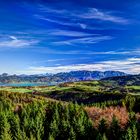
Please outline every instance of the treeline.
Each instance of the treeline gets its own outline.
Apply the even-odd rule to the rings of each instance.
[[[98,126],[94,126],[94,120],[91,120],[90,116],[88,116],[83,105],[79,105],[76,103],[64,103],[56,101],[56,102],[49,101],[45,99],[37,98],[30,96],[26,94],[12,94],[4,92],[0,94],[0,140],[94,140],[92,139],[99,140],[136,140],[140,139],[140,127],[139,120],[136,115],[135,108],[137,108],[136,101],[140,100],[133,97],[127,97],[123,99],[120,105],[124,106],[128,109],[129,113],[129,120],[125,126],[121,127],[118,120],[116,116],[113,116],[111,123],[109,125],[104,118],[100,120]],[[103,102],[101,107],[107,106]],[[111,106],[114,103],[112,102]]]

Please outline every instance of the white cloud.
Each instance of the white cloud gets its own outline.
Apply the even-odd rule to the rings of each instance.
[[[117,71],[121,71],[132,74],[136,74],[140,73],[140,58],[127,58],[129,59],[120,60],[104,61],[98,63],[88,64],[78,64],[74,65],[56,66],[52,67],[54,66],[48,67],[43,66],[35,67],[33,66],[29,67],[27,71],[24,71],[24,73],[32,74],[49,73],[54,73],[65,72],[81,70],[98,71],[96,70],[103,71],[112,70]]]
[[[57,19],[53,19],[46,17],[42,15],[36,15],[38,14],[32,16],[36,17],[35,18],[46,21],[57,24],[67,26],[80,27],[83,29],[86,29],[87,25],[83,23],[77,22],[72,21],[74,22],[70,21],[72,22],[68,21],[70,22],[65,21],[62,21]],[[72,19],[71,17],[70,19]]]
[[[16,40],[18,39],[14,36],[9,36],[11,39]]]
[[[111,11],[100,10],[96,8],[90,8],[84,9],[81,11],[76,11],[76,10],[71,12],[71,11],[64,9],[59,9],[49,8],[43,5],[39,5],[39,9],[43,12],[48,13],[54,13],[59,15],[59,17],[61,17],[65,15],[67,15],[67,17],[71,17],[72,19],[72,17],[78,19],[95,19],[99,20],[112,22],[115,23],[124,24],[128,24],[129,22],[129,20],[119,16],[114,16]],[[87,25],[85,26],[86,25],[81,23],[81,25],[79,24],[82,28],[86,28]]]
[[[87,25],[82,23],[78,23],[82,29],[86,29],[87,27]]]
[[[48,54],[74,54],[89,55],[124,55],[129,56],[127,55],[132,56],[140,56],[140,49],[125,50],[121,50],[107,51],[98,51],[97,53],[97,51],[79,50],[64,51],[60,50],[61,51],[57,50],[55,50],[46,48],[41,50],[40,48],[40,52]],[[81,47],[83,47],[82,45]]]
[[[93,44],[98,43],[102,41],[109,40],[113,39],[113,37],[109,36],[97,36],[93,37],[86,37],[75,39],[73,39],[62,41],[53,42],[53,44],[60,45],[65,45],[63,44],[67,45],[71,45],[80,44],[78,43],[83,44]]]
[[[46,61],[51,62],[62,61],[66,59],[64,59],[50,59]]]
[[[34,61],[33,64],[37,64],[46,63],[51,62],[49,63],[54,62],[60,62],[64,61],[64,62],[68,61],[72,61],[77,60],[77,57],[73,58],[69,58],[63,59],[65,58],[55,59],[51,59],[39,61]],[[90,58],[91,57],[79,57],[78,60],[86,60]],[[54,64],[57,65],[59,64]],[[59,65],[61,65],[60,63]]]
[[[62,36],[76,37],[83,37],[90,36],[99,35],[97,34],[91,34],[89,33],[76,31],[64,30],[56,29],[58,30],[52,30],[48,32],[49,35]]]
[[[56,20],[52,19],[51,19],[47,17],[40,15],[34,15],[34,17],[39,19],[47,21],[53,23],[61,25],[72,26],[78,26],[76,25],[80,26],[79,25],[74,23],[68,22],[64,21],[66,22],[59,20],[54,19]]]
[[[38,7],[37,7],[41,12],[42,13],[33,15],[35,18],[43,20],[49,22],[57,24],[66,26],[79,27],[83,29],[90,29],[88,30],[96,29],[94,28],[92,23],[93,19],[99,21],[106,21],[119,24],[129,24],[130,22],[131,21],[123,17],[119,16],[114,16],[114,11],[108,11],[95,8],[82,8],[84,9],[80,11],[78,10],[71,11],[66,9],[62,9],[50,8],[46,6],[42,5],[38,5]],[[45,13],[54,14],[58,17],[56,19],[46,16],[45,15],[47,14]],[[104,27],[96,27],[99,29],[106,28]],[[68,20],[62,20],[64,16]],[[88,19],[88,23],[87,21]]]
[[[30,40],[18,39],[17,37],[13,36],[9,36],[9,38],[5,40],[0,41],[0,49],[1,47],[4,48],[20,48],[33,45],[34,44],[38,43],[37,39],[36,41],[34,40]]]
[[[88,9],[88,12],[83,14],[79,15],[79,17],[87,19],[96,19],[104,21],[108,21],[116,23],[125,24],[129,23],[128,22],[128,20],[121,17],[111,15],[110,12],[104,12],[95,8],[92,8]]]

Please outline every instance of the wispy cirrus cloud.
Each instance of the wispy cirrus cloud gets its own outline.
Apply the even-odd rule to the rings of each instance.
[[[127,19],[122,16],[123,17],[119,16],[116,16],[112,14],[115,12],[103,10],[95,8],[85,8],[82,10],[81,11],[77,10],[73,10],[72,12],[69,10],[64,9],[60,9],[50,8],[43,5],[40,5],[38,6],[41,11],[45,13],[50,13],[55,14],[53,13],[60,15],[57,17],[63,17],[65,15],[70,18],[71,17],[75,18],[79,20],[87,19],[92,20],[94,19],[102,21],[106,21],[114,23],[122,24],[126,24],[130,23],[130,20]],[[81,22],[81,27],[86,28],[85,24],[83,24],[83,26]]]
[[[35,40],[31,40],[19,39],[15,36],[7,36],[9,37],[3,40],[3,38],[0,43],[0,48],[20,48],[30,46],[38,43],[40,41]]]
[[[98,20],[107,21],[115,23],[124,24],[128,24],[129,22],[129,20],[122,17],[115,16],[111,14],[111,12],[102,11],[96,8],[89,8],[87,12],[88,13],[84,13],[78,16],[85,19],[97,19]]]
[[[96,36],[94,37],[88,37],[72,39],[61,41],[52,42],[54,43],[52,44],[59,45],[75,45],[80,43],[81,44],[92,44],[99,43],[99,42],[113,39],[113,37],[109,36]]]
[[[73,61],[77,60],[76,56],[75,58],[69,58],[63,59],[65,58],[55,59],[51,59],[39,61],[34,61],[33,64],[39,64],[44,63],[48,63],[51,62],[49,63],[56,62],[63,62],[61,61],[65,62],[69,61]],[[78,60],[83,60],[90,59],[90,57],[79,57]],[[59,65],[61,65],[60,63]]]
[[[99,34],[93,34],[79,31],[63,30],[57,29],[56,30],[52,30],[47,33],[50,35],[58,36],[62,36],[75,37],[85,37],[92,36],[96,36]]]
[[[83,8],[81,11],[77,10],[71,10],[73,11],[66,9],[57,9],[52,7],[48,7],[43,5],[38,5],[37,8],[42,12],[40,13],[32,15],[36,18],[36,19],[45,21],[50,23],[59,25],[63,26],[67,26],[71,27],[80,28],[84,30],[86,29],[91,30],[105,30],[111,28],[111,25],[110,27],[106,26],[102,26],[94,25],[96,23],[100,24],[102,20],[102,22],[109,22],[113,24],[119,24],[123,25],[131,23],[129,19],[127,19],[122,16],[116,16],[114,15],[114,11],[108,11],[95,8]],[[47,16],[51,14],[56,16],[54,17]]]
[[[68,26],[72,27],[70,26],[75,27],[81,27],[82,29],[86,29],[87,26],[88,25],[79,21],[65,21],[58,19],[54,19],[47,17],[43,15],[36,14],[32,16],[34,16],[34,17],[40,20],[42,20],[55,24],[66,26]]]
[[[55,29],[48,33],[52,38],[55,38],[57,36],[72,37],[76,37],[73,39],[69,38],[61,38],[54,40],[50,42],[53,45],[71,45],[75,46],[80,44],[83,45],[89,45],[97,43],[104,41],[111,40],[115,38],[113,35],[109,35],[106,31],[106,35],[102,35],[101,31],[100,34],[101,35],[94,36],[90,33],[95,29],[96,30],[98,30],[102,28],[102,30],[106,30],[106,26],[99,26],[96,24],[100,24],[100,21],[105,22],[107,21],[108,22],[120,24],[128,24],[129,22],[129,20],[124,18],[120,16],[114,16],[112,11],[102,10],[95,8],[84,8],[80,11],[76,9],[72,10],[64,9],[60,9],[43,5],[39,4],[36,8],[41,12],[33,15],[36,19],[45,21],[48,23],[56,24],[60,26],[61,25],[62,27],[59,27],[59,30]],[[78,28],[80,27],[79,31],[72,30],[64,30],[63,26],[68,26],[71,28]],[[52,17],[51,17],[48,15],[56,15]],[[86,32],[85,28],[89,30]],[[95,26],[94,25],[95,22],[96,23]]]
[[[85,50],[87,51],[83,50],[66,50],[68,51],[62,50],[58,50],[46,48],[44,49],[45,48],[40,48],[39,52],[49,54],[62,54],[75,55],[79,54],[80,55],[108,55],[106,56],[113,55],[120,55],[124,56],[122,55],[131,56],[140,56],[140,49],[121,50],[107,51],[99,51]]]

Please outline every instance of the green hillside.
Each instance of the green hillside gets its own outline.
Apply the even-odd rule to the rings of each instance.
[[[135,140],[140,139],[140,134],[138,133],[140,130],[140,126],[139,122],[140,118],[139,111],[140,113],[140,98],[139,93],[140,87],[135,85],[131,86],[125,85],[126,86],[121,86],[111,81],[87,81],[83,82],[65,83],[57,86],[53,86],[27,87],[1,87],[0,90],[0,140],[67,140],[94,140],[92,139],[99,140],[113,140],[111,139],[120,140]]]

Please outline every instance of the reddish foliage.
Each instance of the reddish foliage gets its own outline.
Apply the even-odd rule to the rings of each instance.
[[[23,101],[21,102],[30,103],[34,101],[30,98],[25,98],[21,99]]]
[[[15,114],[16,113],[22,110],[22,109],[21,105],[16,105],[15,109],[14,110]]]
[[[136,118],[139,123],[140,121],[140,113],[136,113]]]
[[[118,107],[107,107],[103,109],[102,108],[94,107],[86,107],[85,109],[88,115],[91,119],[93,122],[96,128],[97,126],[98,128],[99,122],[103,119],[105,119],[108,126],[110,126],[110,125],[112,121],[113,116],[115,116],[118,121],[121,128],[124,128],[126,125],[129,119],[129,116],[127,111],[125,107],[121,107],[117,106]]]

